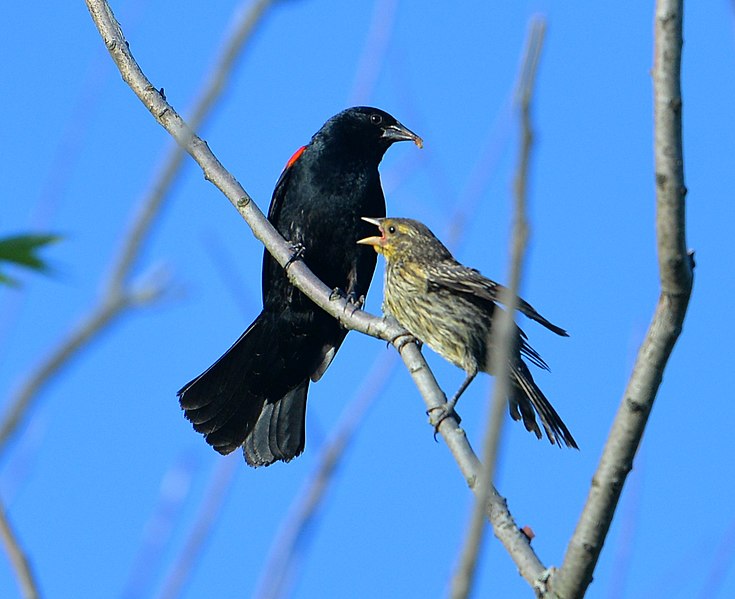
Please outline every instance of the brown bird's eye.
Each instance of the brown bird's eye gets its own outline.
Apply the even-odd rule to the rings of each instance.
[[[383,119],[381,115],[377,114],[372,114],[370,118],[371,119],[371,123],[375,125],[379,125],[382,123]]]

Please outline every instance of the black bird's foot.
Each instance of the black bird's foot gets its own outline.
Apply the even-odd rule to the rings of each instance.
[[[302,260],[306,253],[306,249],[304,245],[299,242],[294,243],[289,243],[292,251],[292,255],[285,265],[283,270],[287,271],[291,264],[296,261]]]
[[[448,417],[453,417],[459,425],[461,422],[461,418],[455,411],[456,401],[453,400],[436,407],[430,409],[426,412],[429,417],[429,422],[434,428],[434,438],[435,442],[438,433],[440,424]]]
[[[347,311],[348,307],[351,308],[350,316],[356,311],[362,308],[365,302],[365,296],[363,295],[358,296],[355,292],[349,292],[346,296],[347,305],[344,310]]]
[[[351,305],[355,306],[355,309],[360,309],[363,307],[365,300],[365,296],[363,295],[358,296],[355,292],[349,292],[346,296],[346,301]]]

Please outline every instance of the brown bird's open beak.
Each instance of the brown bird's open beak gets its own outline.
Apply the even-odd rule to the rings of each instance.
[[[417,135],[400,123],[386,127],[381,137],[388,139],[392,142],[401,141],[413,141],[420,150],[423,146],[423,140]]]
[[[365,221],[376,226],[380,229],[381,236],[373,236],[364,238],[357,241],[357,244],[370,245],[375,247],[376,251],[378,251],[378,249],[382,244],[384,238],[382,235],[382,230],[380,227],[380,219],[373,218],[367,217],[360,217]]]

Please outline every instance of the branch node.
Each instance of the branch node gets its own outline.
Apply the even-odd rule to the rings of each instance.
[[[689,264],[690,268],[692,271],[694,270],[696,265],[695,258],[695,250],[691,249],[689,249],[687,253],[687,255],[689,259]]]
[[[536,597],[541,598],[545,597],[551,593],[552,587],[553,579],[557,571],[557,567],[549,567],[541,573],[533,583],[533,589],[536,595]]]
[[[627,396],[626,399],[626,404],[630,410],[634,413],[640,414],[644,414],[650,410],[651,405],[644,401],[638,400],[631,396]]]

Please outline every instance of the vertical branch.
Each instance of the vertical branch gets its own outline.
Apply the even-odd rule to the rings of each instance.
[[[693,255],[687,253],[685,237],[685,194],[683,164],[680,75],[681,65],[683,0],[659,0],[656,5],[653,79],[654,85],[654,133],[657,246],[661,291],[651,324],[641,347],[597,470],[583,511],[567,550],[562,567],[552,581],[552,589],[556,596],[567,599],[582,597],[589,585],[626,478],[629,473],[668,360],[681,331],[693,284]]]
[[[497,340],[493,349],[492,363],[498,365],[483,447],[483,459],[484,467],[480,469],[475,503],[459,565],[452,581],[451,595],[452,599],[464,599],[469,595],[474,581],[477,563],[485,528],[485,510],[492,491],[503,422],[510,388],[509,367],[514,336],[514,316],[518,301],[518,293],[528,237],[528,225],[526,213],[527,183],[533,137],[530,112],[532,92],[546,26],[545,19],[536,16],[531,22],[517,90],[517,101],[520,112],[521,138],[518,167],[514,182],[514,220],[511,238],[510,259],[510,279],[506,296],[502,300],[507,309],[496,314],[494,335]],[[542,568],[537,568],[530,583],[534,585],[541,574]]]

